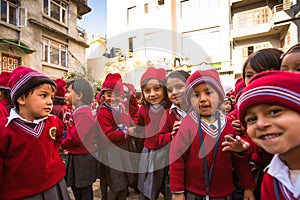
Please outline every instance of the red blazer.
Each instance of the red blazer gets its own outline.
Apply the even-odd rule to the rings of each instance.
[[[65,166],[58,152],[63,132],[63,126],[61,121],[55,116],[49,116],[47,119],[41,122],[33,129],[21,123],[20,120],[15,119],[9,123],[7,127],[4,126],[7,122],[7,118],[0,119],[0,190],[0,199],[10,200],[11,199],[20,199],[41,193],[47,190],[64,178],[65,174]]]

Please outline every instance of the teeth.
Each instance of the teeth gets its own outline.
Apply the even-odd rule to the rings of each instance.
[[[261,139],[272,139],[279,136],[278,134],[273,134],[271,135],[266,135],[261,137]]]

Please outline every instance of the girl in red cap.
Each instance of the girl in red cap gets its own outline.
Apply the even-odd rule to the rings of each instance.
[[[168,145],[177,132],[180,125],[181,121],[187,114],[189,110],[189,106],[184,102],[185,85],[187,78],[191,75],[187,72],[182,70],[177,70],[179,71],[174,71],[169,74],[166,79],[166,84],[168,95],[168,97],[172,104],[170,109],[166,110],[167,120],[166,122],[163,122],[164,126],[157,134],[157,141],[158,145],[163,146]],[[169,175],[166,180],[166,184],[164,196],[166,200],[172,200],[172,195],[170,191]]]
[[[185,100],[188,105],[193,109],[181,122],[178,132],[171,143],[170,156],[170,184],[173,195],[173,200],[189,200],[206,199],[231,200],[234,189],[232,174],[232,168],[234,168],[238,176],[240,185],[245,189],[253,189],[255,186],[250,169],[247,156],[238,155],[229,151],[222,151],[221,144],[225,139],[224,135],[231,134],[236,134],[231,125],[231,120],[219,110],[225,95],[219,77],[218,72],[214,70],[198,70],[189,77],[186,83]]]
[[[92,112],[90,105],[93,99],[93,89],[90,83],[86,79],[78,78],[68,83],[66,99],[67,104],[75,108],[67,124],[66,137],[62,141],[61,147],[68,151],[66,169],[67,173],[65,178],[68,186],[71,187],[76,200],[93,200],[93,190],[92,185],[96,179],[96,160],[92,154],[96,151],[95,145],[95,131],[96,121]]]
[[[161,147],[165,145],[159,145],[157,141],[157,133],[163,126],[166,121],[166,114],[165,112],[170,106],[165,85],[166,72],[164,69],[160,68],[149,67],[142,76],[140,82],[143,99],[143,105],[140,109],[138,122],[137,133],[143,143],[143,147],[141,157],[140,159],[138,187],[141,193],[138,199],[145,199],[156,200],[158,197],[160,192],[164,193],[164,187],[167,174],[168,158],[168,153],[167,149]]]
[[[128,192],[128,187],[134,183],[135,179],[133,172],[133,168],[129,151],[132,140],[131,136],[135,135],[135,127],[134,127],[129,113],[122,102],[124,97],[124,86],[122,80],[121,75],[117,73],[109,73],[102,85],[102,93],[104,100],[103,104],[100,108],[97,115],[97,119],[100,126],[101,132],[103,132],[106,137],[104,138],[105,144],[102,139],[99,155],[100,157],[100,161],[106,165],[105,170],[105,176],[109,189],[107,199],[110,200],[125,200]]]
[[[45,199],[62,200],[69,200],[69,194],[64,180],[65,172],[65,167],[63,162],[58,153],[63,133],[63,126],[61,121],[57,116],[50,115],[53,105],[53,100],[56,88],[55,83],[46,75],[26,67],[19,66],[12,73],[9,82],[9,86],[11,89],[11,99],[15,106],[11,110],[8,118],[1,118],[0,123],[0,199],[6,200],[25,199],[32,199],[41,200]]]
[[[300,199],[300,139],[299,135],[300,123],[300,91],[299,87],[300,81],[300,73],[276,71],[269,71],[258,74],[251,79],[240,98],[238,105],[239,115],[241,122],[246,129],[249,135],[254,142],[271,154],[275,154],[267,168],[263,178],[261,189],[261,199],[287,199],[296,200]]]

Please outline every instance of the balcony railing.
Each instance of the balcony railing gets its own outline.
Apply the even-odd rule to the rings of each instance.
[[[274,13],[290,9],[293,5],[293,2],[286,2],[288,3],[281,4],[274,6],[272,10],[272,14],[274,14]]]

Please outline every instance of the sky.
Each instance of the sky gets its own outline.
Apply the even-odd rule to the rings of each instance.
[[[88,39],[91,39],[92,35],[96,36],[99,32],[101,36],[102,35],[106,34],[106,0],[88,0],[88,5],[92,10],[92,11],[84,15],[83,16],[81,20],[78,20],[78,26],[86,31],[87,35],[88,35]]]

